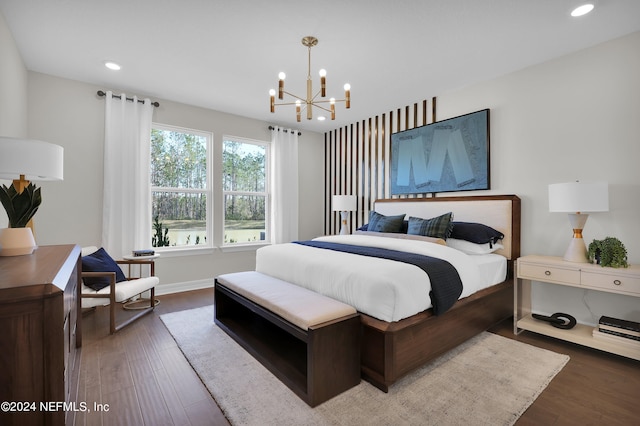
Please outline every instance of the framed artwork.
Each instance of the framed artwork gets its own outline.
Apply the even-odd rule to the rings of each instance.
[[[489,108],[475,112],[396,133],[391,135],[391,160],[390,175],[391,195],[448,192],[490,189],[490,151]]]

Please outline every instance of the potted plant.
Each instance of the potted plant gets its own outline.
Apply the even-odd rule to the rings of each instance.
[[[606,266],[618,268],[619,267],[628,267],[628,261],[626,248],[620,240],[614,237],[607,237],[602,240],[594,240],[589,244],[588,251],[588,258],[591,263],[597,263],[604,267]]]
[[[9,187],[2,185],[0,188],[0,199],[6,211],[9,221],[9,227],[4,229],[0,229],[0,256],[14,256],[18,255],[31,254],[36,247],[32,229],[27,227],[30,221],[37,211],[41,203],[41,190],[31,183],[20,192],[18,192],[13,184]]]

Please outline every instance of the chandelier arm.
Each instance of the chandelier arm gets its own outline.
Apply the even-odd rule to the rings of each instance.
[[[274,103],[275,106],[293,105],[296,105],[296,102],[284,102],[280,103]],[[301,102],[301,106],[306,104],[302,103]]]
[[[311,100],[311,102],[317,102],[314,100],[320,96],[321,97],[322,97],[321,95],[322,91],[321,88],[313,97]],[[327,101],[321,101],[324,102],[329,102]]]
[[[319,101],[315,101],[311,102],[314,104],[325,103],[329,103],[332,101],[330,100],[317,100]],[[340,102],[344,102],[347,100],[345,99],[335,99],[334,102],[336,103]]]
[[[322,106],[317,104],[318,103],[314,103],[310,104],[317,108],[321,109],[327,112],[331,112],[331,110]]]
[[[284,93],[303,102],[306,102],[307,100],[303,98],[289,92],[285,91],[282,92]]]

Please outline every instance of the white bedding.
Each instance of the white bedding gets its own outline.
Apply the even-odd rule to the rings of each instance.
[[[389,322],[401,320],[432,307],[429,293],[431,289],[428,275],[416,266],[400,262],[305,246],[293,243],[266,246],[257,250],[256,271],[299,285],[354,306],[357,310],[378,319]],[[320,241],[378,247],[421,254],[446,260],[457,269],[463,284],[462,298],[489,286],[503,281],[506,274],[506,258],[499,255],[468,255],[452,248],[428,242],[361,235],[338,235],[316,238]]]

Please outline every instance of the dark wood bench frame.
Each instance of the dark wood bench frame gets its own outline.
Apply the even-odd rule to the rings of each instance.
[[[312,408],[360,383],[360,319],[358,314],[346,316],[311,327],[306,331],[290,323],[279,316],[228,288],[216,280],[215,285],[215,323],[238,343]]]

